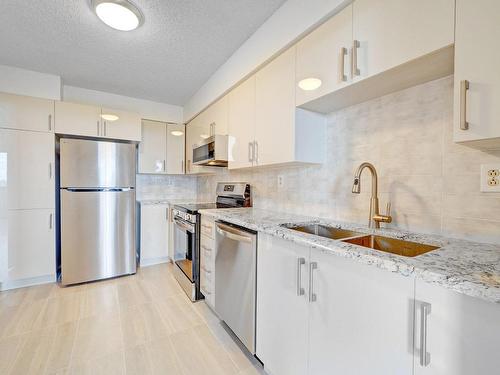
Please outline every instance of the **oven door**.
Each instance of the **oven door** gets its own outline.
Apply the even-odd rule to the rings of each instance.
[[[197,252],[196,245],[196,236],[195,225],[184,220],[178,217],[174,217],[174,261],[177,266],[189,280],[193,284],[197,277],[195,266],[198,263],[196,253]]]

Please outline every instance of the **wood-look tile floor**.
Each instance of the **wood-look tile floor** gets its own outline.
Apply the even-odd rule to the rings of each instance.
[[[172,276],[172,265],[165,264],[140,269],[136,275],[65,288],[50,284],[13,290],[0,293],[0,374],[142,374],[183,375],[228,374],[251,375],[264,374],[260,364],[251,356],[246,354],[221,324],[204,302],[191,303]]]

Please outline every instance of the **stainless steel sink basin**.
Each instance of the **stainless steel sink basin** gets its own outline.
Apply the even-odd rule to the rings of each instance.
[[[342,240],[344,242],[349,243],[373,249],[408,257],[415,257],[439,248],[439,247],[430,245],[413,242],[375,235],[365,235],[365,236]]]
[[[359,236],[363,236],[363,233],[332,227],[327,226],[319,224],[310,224],[312,225],[296,226],[284,225],[289,229],[295,230],[300,232],[317,235],[323,237],[337,240],[352,237]]]

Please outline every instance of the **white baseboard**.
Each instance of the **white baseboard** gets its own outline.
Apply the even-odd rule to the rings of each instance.
[[[168,257],[159,257],[155,258],[141,259],[140,262],[140,266],[142,267],[146,267],[164,263],[168,263],[172,261],[171,260],[170,257],[166,256]]]
[[[42,276],[32,278],[28,278],[17,280],[8,280],[0,283],[0,291],[4,291],[14,289],[31,286],[44,284],[56,282],[56,275],[48,275]]]

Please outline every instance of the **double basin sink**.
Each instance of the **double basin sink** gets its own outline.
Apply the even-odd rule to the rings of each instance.
[[[378,235],[366,234],[349,230],[318,224],[312,224],[303,226],[285,225],[282,226],[292,230],[315,235],[357,245],[368,248],[407,257],[415,257],[439,248],[439,247],[430,245],[397,239]]]

